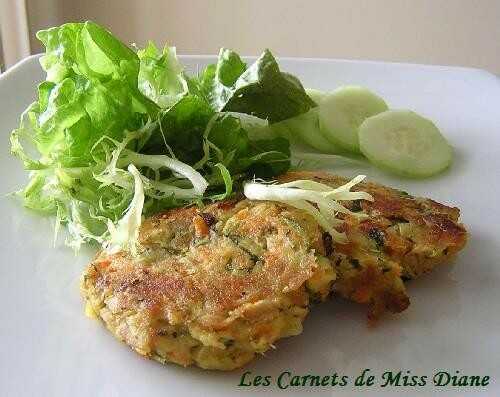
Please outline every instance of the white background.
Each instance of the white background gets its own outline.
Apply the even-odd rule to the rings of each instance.
[[[27,0],[28,15],[32,33],[32,51],[38,52],[39,48],[33,33],[38,29],[59,24],[65,21],[92,19],[105,25],[125,41],[141,43],[151,39],[162,45],[166,41],[178,47],[178,54],[216,54],[221,46],[231,47],[246,55],[258,55],[266,46],[282,56],[320,57],[348,59],[362,59],[479,67],[500,75],[500,0],[141,0]]]

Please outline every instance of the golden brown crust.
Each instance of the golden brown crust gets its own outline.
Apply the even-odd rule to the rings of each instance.
[[[412,279],[430,271],[435,267],[448,262],[464,247],[467,237],[466,229],[459,222],[459,209],[441,204],[429,199],[412,197],[408,193],[370,182],[362,182],[351,190],[368,192],[374,197],[374,201],[345,202],[346,207],[354,211],[362,211],[368,215],[367,219],[361,220],[349,215],[338,214],[345,221],[342,227],[348,238],[348,244],[336,244],[333,251],[337,254],[331,258],[336,262],[337,279],[333,289],[342,296],[360,303],[368,303],[370,307],[369,318],[373,320],[379,317],[384,311],[401,312],[409,306],[410,301],[402,281]],[[299,179],[311,179],[337,188],[349,180],[341,177],[322,172],[291,172],[281,176],[280,181],[289,181]]]
[[[413,278],[425,272],[414,268],[415,260],[424,265],[427,260],[435,265],[448,262],[448,256],[452,256],[464,247],[467,239],[467,233],[463,225],[458,222],[460,212],[458,208],[450,207],[425,198],[416,198],[404,192],[377,184],[369,182],[364,182],[355,186],[352,191],[364,191],[370,193],[374,198],[374,202],[362,201],[356,203],[363,211],[369,215],[368,219],[360,221],[355,217],[339,214],[345,221],[344,231],[347,233],[350,244],[339,249],[348,254],[357,250],[366,250],[370,251],[378,249],[389,259],[401,264],[404,278]],[[325,173],[299,172],[290,172],[281,178],[285,181],[299,179],[312,179],[335,187],[348,182],[345,178]],[[345,202],[346,206],[352,210],[353,202]]]
[[[214,204],[201,209],[190,207],[155,215],[143,223],[140,234],[141,249],[139,257],[133,258],[122,252],[111,255],[102,252],[88,268],[83,277],[82,291],[92,310],[101,318],[115,335],[142,354],[164,361],[171,361],[184,365],[195,364],[205,368],[230,369],[243,365],[257,353],[267,350],[278,338],[299,333],[309,305],[309,295],[324,300],[329,292],[335,275],[329,261],[318,263],[314,248],[321,239],[321,230],[312,218],[300,211],[274,203],[243,201],[228,205]]]
[[[257,353],[267,350],[279,338],[299,333],[310,301],[323,301],[331,290],[348,299],[370,305],[369,318],[375,320],[385,311],[402,312],[410,303],[403,280],[416,277],[453,258],[465,244],[467,235],[463,226],[458,222],[459,210],[428,199],[414,198],[406,193],[366,181],[353,189],[366,191],[374,197],[374,202],[360,201],[344,203],[353,211],[363,211],[369,216],[361,220],[357,217],[338,214],[345,221],[341,228],[348,237],[348,244],[335,244],[308,214],[279,203],[249,201],[240,197],[212,204],[200,209],[195,207],[180,208],[163,212],[144,221],[140,231],[141,254],[139,258],[132,258],[123,253],[111,255],[101,253],[88,268],[83,277],[82,290],[90,308],[102,319],[113,333],[140,353],[163,362],[169,361],[184,365],[194,364],[204,368],[231,369],[245,364]],[[344,178],[324,173],[294,172],[282,176],[280,180],[311,179],[336,187],[347,182]]]

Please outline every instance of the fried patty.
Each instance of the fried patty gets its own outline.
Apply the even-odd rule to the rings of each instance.
[[[366,191],[374,197],[374,202],[356,201],[342,203],[354,212],[364,212],[369,216],[363,219],[339,213],[345,221],[341,228],[347,235],[349,244],[336,244],[307,213],[279,203],[247,200],[241,197],[216,203],[202,208],[191,207],[172,210],[153,216],[143,223],[140,233],[140,255],[133,258],[123,252],[112,255],[101,252],[85,271],[82,281],[82,291],[87,303],[87,311],[102,319],[111,332],[138,352],[162,362],[173,362],[185,366],[193,364],[203,368],[227,370],[239,367],[250,361],[256,354],[266,352],[280,338],[299,334],[311,303],[325,300],[330,291],[357,302],[370,305],[369,317],[376,320],[384,311],[401,312],[409,306],[409,298],[403,281],[416,277],[453,258],[466,242],[466,231],[458,222],[459,210],[425,199],[415,198],[404,192],[372,183],[361,183],[352,190]],[[324,173],[295,172],[282,176],[280,180],[311,179],[336,187],[348,182],[344,178]]]
[[[274,202],[224,201],[201,209],[193,207],[173,210],[154,216],[143,223],[140,234],[141,249],[139,257],[133,257],[123,252],[112,255],[101,252],[89,266],[82,279],[82,291],[87,303],[87,310],[101,319],[115,336],[129,345],[139,353],[162,362],[172,362],[185,366],[193,364],[206,369],[228,370],[240,367],[252,359],[256,353],[264,353],[280,338],[299,334],[311,300],[325,300],[336,276],[331,262],[322,255],[322,231],[310,215]]]
[[[329,258],[334,264],[338,276],[332,290],[344,297],[370,306],[369,316],[372,320],[378,318],[384,311],[401,312],[409,306],[410,301],[403,282],[417,277],[429,272],[438,265],[450,262],[465,245],[467,236],[464,226],[459,223],[460,209],[453,207],[449,207],[427,198],[414,197],[405,192],[374,183],[364,182],[355,186],[351,191],[365,191],[373,196],[373,202],[363,200],[342,202],[345,206],[354,212],[363,212],[369,216],[364,220],[350,215],[337,214],[345,222],[341,228],[347,234],[348,244],[336,244],[331,247]],[[282,182],[300,179],[310,179],[334,187],[342,186],[348,179],[322,172],[289,172],[280,178]]]

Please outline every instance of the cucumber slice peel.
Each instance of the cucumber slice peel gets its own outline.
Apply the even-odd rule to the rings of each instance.
[[[318,105],[320,105],[323,100],[329,95],[327,92],[316,89],[308,88],[305,90],[308,96]]]
[[[437,127],[429,120],[409,110],[390,110],[366,119],[361,125],[359,131],[360,150],[374,164],[384,169],[399,175],[414,178],[422,178],[431,176],[439,173],[446,169],[452,162],[452,149]]]
[[[320,103],[319,110],[320,129],[327,140],[344,149],[356,153],[360,153],[358,134],[359,127],[364,120],[369,117],[389,109],[384,100],[372,92],[365,88],[357,86],[345,86],[337,89]]]
[[[271,128],[279,135],[289,139],[293,143],[303,143],[321,152],[326,153],[334,154],[339,152],[338,148],[325,138],[322,134],[319,127],[318,112],[318,107],[316,107],[300,115],[271,125]]]

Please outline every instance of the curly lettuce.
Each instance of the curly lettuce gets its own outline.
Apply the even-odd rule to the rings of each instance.
[[[66,24],[37,33],[46,50],[40,61],[47,79],[38,86],[38,99],[27,108],[21,117],[20,126],[11,133],[11,150],[23,163],[29,174],[29,183],[18,194],[26,207],[47,215],[56,216],[57,224],[66,224],[68,232],[67,244],[77,249],[83,244],[93,242],[108,248],[135,250],[141,218],[167,208],[225,198],[242,189],[243,180],[254,177],[270,177],[286,171],[290,166],[290,149],[288,140],[262,133],[267,125],[305,112],[314,105],[298,81],[280,70],[272,54],[267,49],[258,60],[248,67],[234,51],[222,49],[217,64],[209,66],[200,76],[191,76],[185,71],[177,58],[175,48],[166,46],[160,51],[152,42],[142,49],[134,50],[123,43],[102,27],[92,22]]]

